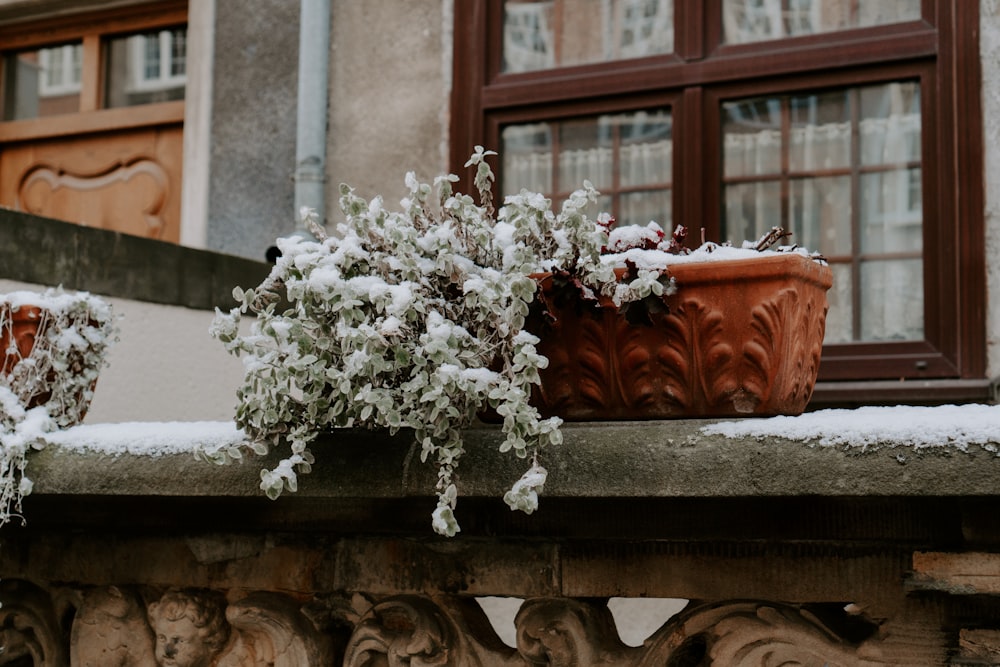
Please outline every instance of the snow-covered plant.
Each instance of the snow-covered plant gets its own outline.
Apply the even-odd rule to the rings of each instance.
[[[48,289],[43,293],[20,291],[0,295],[0,344],[4,348],[0,370],[0,526],[21,513],[21,500],[31,492],[32,482],[25,475],[28,452],[44,447],[42,437],[44,433],[74,425],[82,420],[92,398],[97,376],[104,365],[107,348],[117,337],[117,328],[110,304],[86,292],[69,293],[59,289]]]
[[[436,532],[452,537],[457,531],[455,474],[464,451],[463,431],[487,408],[502,417],[502,451],[533,461],[529,471],[504,498],[512,508],[533,511],[546,476],[537,450],[561,441],[560,418],[542,418],[528,400],[548,361],[536,351],[537,338],[523,328],[537,289],[532,274],[549,271],[574,282],[585,292],[614,292],[615,270],[600,257],[608,241],[607,225],[586,216],[585,209],[598,195],[587,181],[555,212],[549,199],[527,191],[511,196],[495,211],[491,197],[493,174],[485,158],[493,153],[478,147],[466,166],[474,168],[479,200],[452,190],[453,174],[421,184],[411,172],[404,179],[409,192],[398,210],[389,210],[380,196],[368,202],[343,185],[339,203],[345,219],[328,238],[311,212],[303,213],[317,240],[292,237],[278,240],[281,255],[266,281],[255,289],[233,291],[240,305],[227,313],[218,312],[211,331],[232,353],[243,356],[246,378],[240,390],[236,421],[252,441],[246,446],[259,453],[282,447],[287,455],[274,469],[261,471],[261,488],[272,498],[297,487],[297,474],[309,471],[313,458],[308,444],[330,428],[357,426],[412,431],[421,448],[421,460],[436,463],[438,504],[431,521]],[[239,447],[205,454],[220,464],[242,456]],[[240,315],[250,311],[257,315],[249,335],[239,334]],[[283,297],[290,306],[278,307]]]

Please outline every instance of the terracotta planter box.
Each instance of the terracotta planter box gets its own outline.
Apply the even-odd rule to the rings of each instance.
[[[741,260],[678,264],[669,269],[677,284],[677,293],[666,298],[667,312],[650,313],[650,323],[633,324],[607,299],[600,305],[587,305],[554,285],[551,276],[540,281],[555,320],[547,320],[535,312],[526,327],[542,339],[537,349],[550,361],[533,401],[542,413],[574,421],[601,420],[629,420],[760,415],[801,414],[810,399],[819,368],[827,307],[826,293],[833,283],[830,267],[798,254],[788,253]]]
[[[14,311],[8,304],[0,304],[2,311],[0,321],[6,321],[8,326],[0,327],[0,349],[3,353],[0,375],[10,375],[21,361],[30,359],[37,339],[45,334],[50,325],[45,308],[33,305],[22,305]],[[96,379],[89,384],[90,392],[81,387],[72,398],[72,404],[69,408],[69,412],[77,417],[72,422],[82,421],[87,413],[96,383]],[[51,402],[52,394],[43,383],[42,388],[20,399],[27,401],[25,407],[29,409]],[[74,360],[70,370],[78,371],[82,369],[82,360]],[[54,371],[45,377],[48,384],[54,381]],[[91,321],[90,326],[99,327],[99,322]],[[56,414],[63,414],[67,410],[63,408]]]
[[[22,306],[12,313],[9,306],[0,304],[0,308],[4,309],[5,319],[9,318],[10,324],[10,329],[0,328],[0,350],[4,351],[2,367],[0,365],[0,373],[5,375],[9,373],[20,359],[29,357],[34,345],[42,312],[40,308],[33,306]],[[8,352],[16,349],[16,353]]]

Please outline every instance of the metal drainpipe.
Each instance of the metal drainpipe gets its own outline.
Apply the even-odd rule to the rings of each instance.
[[[301,0],[297,113],[297,129],[294,219],[301,223],[300,209],[305,206],[316,210],[321,224],[325,223],[326,142],[328,92],[328,73],[331,15],[330,0]]]

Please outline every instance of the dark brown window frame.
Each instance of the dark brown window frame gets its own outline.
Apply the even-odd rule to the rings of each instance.
[[[721,45],[721,0],[675,0],[675,52],[668,55],[515,74],[501,74],[503,0],[471,0],[456,4],[450,166],[469,188],[469,176],[462,166],[476,144],[497,148],[503,124],[670,105],[674,124],[673,220],[703,220],[710,239],[719,233],[721,197],[720,101],[759,94],[814,90],[907,77],[920,79],[922,120],[925,340],[893,343],[855,343],[826,345],[815,398],[830,403],[979,400],[992,398],[992,383],[986,379],[986,308],[982,113],[980,101],[979,2],[921,1],[922,20],[741,45]]]

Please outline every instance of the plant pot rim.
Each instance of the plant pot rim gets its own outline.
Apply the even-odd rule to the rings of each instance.
[[[763,252],[757,257],[698,260],[680,260],[666,265],[663,270],[675,279],[679,288],[684,284],[708,284],[741,281],[751,281],[772,277],[777,273],[784,273],[791,278],[814,284],[827,291],[833,285],[832,270],[825,260],[795,252]],[[537,272],[529,276],[543,286],[556,274],[551,272]],[[615,271],[620,279],[626,269],[616,266]]]

